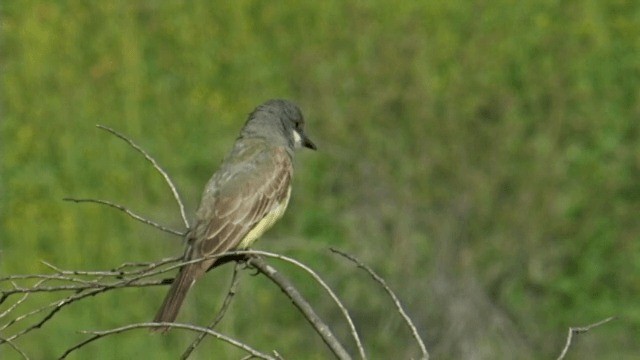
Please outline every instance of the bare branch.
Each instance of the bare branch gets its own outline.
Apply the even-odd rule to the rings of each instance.
[[[295,299],[290,297],[294,303],[304,314],[325,341],[331,338],[332,344],[327,343],[330,347],[335,346],[336,356],[342,359],[349,359],[351,358],[328,328],[313,311],[311,307],[290,282],[276,271],[273,267],[268,266],[264,261],[256,263],[256,259],[253,258],[249,261],[273,281],[280,286],[283,291],[289,295],[297,293],[299,295]],[[309,273],[327,292],[334,301],[347,321],[349,325],[362,359],[367,359],[356,329],[346,307],[342,303],[330,287],[326,284],[322,278],[310,268],[304,264],[294,259],[281,255],[264,251],[254,250],[243,250],[241,251],[233,251],[213,256],[193,260],[174,266],[176,267],[205,260],[205,259],[239,255],[259,255],[279,259],[293,264]],[[259,267],[255,264],[261,265],[263,262],[264,266]],[[307,313],[304,309],[310,310]],[[274,273],[276,278],[272,277]]]
[[[342,256],[355,263],[359,267],[367,271],[372,278],[380,284],[392,299],[398,311],[404,319],[411,331],[413,336],[420,348],[424,359],[429,360],[429,355],[425,345],[417,331],[417,329],[410,318],[404,310],[399,300],[395,294],[387,285],[384,279],[378,275],[369,267],[354,257],[346,253],[336,249],[330,248],[331,251]]]
[[[293,259],[281,255],[260,251],[236,251],[209,257],[182,262],[177,258],[172,258],[150,263],[130,263],[124,264],[111,271],[91,271],[65,270],[49,263],[45,264],[56,273],[52,274],[34,275],[13,275],[0,279],[0,284],[5,283],[11,284],[12,288],[1,291],[0,303],[13,294],[29,294],[39,292],[49,292],[70,291],[74,293],[60,299],[11,319],[3,324],[4,329],[33,317],[38,314],[45,313],[31,324],[22,327],[19,331],[4,339],[0,339],[0,345],[14,340],[32,331],[41,327],[63,308],[77,301],[115,289],[129,287],[141,287],[163,285],[171,283],[171,279],[148,279],[190,264],[212,258],[243,255],[260,255],[279,259],[294,264],[309,273],[329,294],[343,313],[350,325],[358,347],[362,349],[359,338],[348,312],[337,297],[325,282],[312,270],[307,266]],[[298,291],[274,269],[265,264],[264,270],[266,275],[276,282],[286,293],[292,294]],[[307,317],[323,338],[331,337],[335,340],[328,327],[316,317]],[[298,296],[296,305],[301,309],[311,307],[302,297]],[[23,286],[16,284],[15,281],[27,281],[34,279],[40,280],[33,285]],[[335,342],[342,351],[338,350],[339,358],[344,359],[350,358],[339,343]],[[219,316],[223,315],[234,291],[232,289]],[[24,295],[18,302],[26,301]],[[302,311],[307,316],[314,313]],[[51,285],[45,282],[58,282]],[[14,304],[11,308],[18,306]]]
[[[40,261],[44,264],[59,274],[64,275],[96,276],[109,277],[123,277],[133,275],[142,274],[167,264],[179,262],[182,260],[182,256],[177,257],[167,258],[158,261],[150,262],[124,263],[113,269],[108,271],[91,271],[65,270],[60,268],[45,261]],[[140,269],[126,271],[125,268],[138,268]],[[2,281],[1,277],[0,281]]]
[[[41,327],[63,308],[75,302],[88,297],[97,295],[114,289],[128,287],[138,287],[162,285],[167,283],[162,280],[158,280],[139,283],[138,284],[135,279],[118,282],[113,284],[103,284],[89,288],[81,289],[87,291],[80,291],[61,300],[56,301],[15,318],[3,326],[3,329],[7,328],[32,316],[50,309],[50,310],[42,319],[18,332],[6,339],[0,339],[0,345],[5,342],[12,341],[32,331]],[[45,289],[38,289],[41,291],[48,291]]]
[[[361,358],[363,359],[367,359],[365,352],[352,319],[348,311],[337,296],[321,277],[310,268],[304,264],[292,258],[278,254],[263,251],[253,250],[249,250],[247,251],[238,251],[234,253],[243,254],[241,253],[260,255],[285,261],[295,265],[309,273],[327,292],[336,304],[342,313],[348,324],[352,335],[355,341]]]
[[[13,304],[0,314],[0,319],[6,316],[10,313],[26,300],[29,295],[29,293],[24,293],[24,295]],[[47,279],[43,279],[36,284],[39,285],[45,282],[46,280]],[[0,330],[4,330],[5,326],[1,326],[3,327],[0,327]],[[14,283],[14,288],[16,288],[16,286]],[[3,302],[1,301],[0,301],[1,304]]]
[[[184,206],[177,190],[175,186],[172,181],[168,175],[159,165],[156,160],[152,157],[143,149],[126,136],[108,127],[98,124],[97,127],[110,133],[125,141],[132,147],[143,155],[163,177],[165,181],[169,187],[179,207],[180,213],[184,224],[187,229],[191,227],[187,219]]]
[[[78,292],[91,289],[104,288],[107,290],[123,287],[144,287],[160,285],[165,285],[168,283],[164,280],[156,280],[147,282],[137,281],[134,283],[127,283],[123,282],[119,283],[94,283],[88,282],[84,284],[74,285],[67,285],[43,286],[21,287],[17,287],[11,290],[6,290],[0,291],[2,295],[0,298],[0,304],[4,302],[9,296],[19,294],[45,292],[50,292],[71,291]]]
[[[326,324],[320,319],[311,306],[297,290],[294,285],[274,268],[270,266],[260,257],[250,259],[250,264],[258,269],[262,273],[277,284],[287,295],[310,323],[335,355],[342,360],[351,359],[351,357],[333,334]]]
[[[129,287],[144,287],[170,284],[173,280],[169,279],[148,279],[181,267],[209,259],[233,256],[251,256],[248,262],[279,286],[287,295],[339,359],[352,359],[328,327],[315,313],[312,307],[287,278],[265,262],[262,256],[279,259],[290,263],[309,273],[327,292],[339,308],[348,324],[361,358],[367,360],[366,355],[357,331],[347,309],[329,286],[311,268],[296,260],[282,255],[261,251],[244,250],[230,252],[183,262],[180,258],[173,258],[147,263],[125,263],[109,271],[88,271],[66,270],[42,261],[55,274],[13,275],[0,278],[0,285],[11,284],[9,288],[0,290],[0,304],[15,294],[24,294],[0,314],[0,319],[10,318],[0,329],[4,330],[20,322],[11,336],[0,338],[0,345],[7,343],[24,358],[28,359],[27,355],[15,345],[14,340],[44,325],[65,307],[77,301],[115,289]],[[69,354],[100,338],[139,328],[174,327],[198,332],[198,335],[181,356],[185,360],[202,341],[207,334],[244,350],[249,354],[246,358],[283,359],[277,352],[273,351],[274,356],[262,353],[241,342],[213,330],[224,316],[236,292],[238,264],[236,265],[228,292],[215,318],[207,328],[187,324],[171,323],[143,323],[131,324],[110,330],[85,332],[94,335],[68,349],[59,359],[66,358]],[[147,152],[126,136],[106,126],[96,125],[100,129],[106,131],[125,141],[133,148],[144,156],[163,177],[179,207],[185,227],[190,229],[182,201],[176,188],[169,176]],[[185,236],[184,232],[171,229],[136,214],[124,206],[106,200],[65,198],[64,201],[71,201],[77,203],[94,203],[111,207],[119,210],[138,221],[174,235]],[[53,302],[22,314],[13,314],[15,309],[25,302],[31,294],[40,292],[72,292]],[[404,312],[397,299],[380,278],[381,283],[391,296],[417,337],[417,332]],[[417,338],[427,356],[426,351],[418,336]],[[26,321],[35,318],[33,325]],[[228,258],[232,261],[238,261],[238,258]],[[378,277],[367,268],[374,278]]]
[[[61,280],[75,283],[79,283],[86,284],[93,283],[95,282],[80,279],[62,275],[53,275],[37,274],[32,275],[12,275],[5,277],[0,278],[0,281],[26,280],[32,279],[49,280]],[[14,284],[14,289],[22,289],[18,285]]]
[[[68,201],[78,203],[95,203],[109,206],[117,209],[124,212],[128,215],[136,220],[146,224],[157,228],[165,232],[180,236],[184,236],[184,233],[179,231],[168,228],[154,222],[134,213],[122,205],[116,204],[106,200],[96,199],[85,199],[67,198],[63,198],[63,201]]]
[[[607,318],[592,324],[586,326],[580,327],[569,327],[568,333],[565,345],[561,353],[557,359],[560,360],[564,359],[572,343],[572,339],[574,334],[576,335],[587,332],[592,329],[596,327],[600,326],[614,319],[614,317],[609,317]]]
[[[367,359],[358,334],[352,319],[348,311],[337,296],[321,277],[310,268],[304,264],[292,258],[283,255],[257,250],[243,250],[239,251],[232,251],[212,256],[191,260],[163,270],[165,271],[185,265],[202,261],[206,259],[216,258],[239,255],[258,255],[278,259],[292,264],[304,270],[312,276],[327,292],[341,311],[349,326],[352,336],[353,336],[362,359]],[[275,281],[283,291],[287,292],[284,285],[291,287],[293,291],[297,291],[293,286],[286,278],[281,277],[282,282]],[[328,332],[329,336],[333,336],[326,325],[316,316],[314,320],[320,324],[324,325],[323,332]],[[295,305],[309,306],[300,295],[300,303]],[[250,259],[250,263],[254,264],[254,259]],[[277,273],[273,267],[269,268]],[[264,270],[268,269],[264,266]],[[320,333],[321,337],[324,334]],[[266,273],[264,275],[270,275]],[[258,268],[262,271],[263,269]]]
[[[0,315],[0,319],[8,315],[25,301],[29,297],[30,293],[24,293],[23,296],[10,306]],[[12,323],[19,321],[14,319],[1,326],[0,327],[0,332],[12,325]],[[16,348],[15,347],[10,340],[5,340],[4,338],[0,338],[0,345],[5,342],[9,343],[12,347]],[[44,279],[37,282],[35,286],[39,286],[48,280]],[[4,294],[3,294],[1,304],[6,298]],[[16,284],[13,284],[14,288],[18,288]],[[19,318],[25,315],[23,315],[17,317]]]
[[[23,359],[28,360],[29,360],[29,357],[16,345],[13,342],[3,338],[0,338],[0,341],[2,341],[2,343],[8,343],[10,347],[14,350],[19,354],[20,354]]]
[[[6,322],[1,329],[5,329],[40,313],[47,312],[42,318],[5,339],[0,339],[0,345],[6,342],[12,341],[42,326],[64,307],[82,299],[115,289],[127,287],[141,287],[163,285],[171,282],[164,280],[144,280],[150,277],[170,271],[183,265],[170,265],[177,259],[165,259],[160,261],[146,264],[139,269],[135,267],[133,270],[117,270],[112,273],[106,272],[87,272],[77,271],[69,272],[50,265],[60,273],[56,275],[46,275],[20,276],[24,278],[35,278],[43,280],[31,286],[21,287],[13,282],[15,275],[0,279],[0,283],[5,282],[11,283],[13,288],[1,291],[0,304],[14,294],[22,293],[27,294],[38,292],[74,291],[73,294],[60,299],[16,317]],[[76,275],[97,276],[95,279],[83,280],[61,274],[72,273]],[[45,285],[44,280],[50,280],[72,282],[73,284],[64,283],[60,285]],[[111,276],[109,281],[102,281],[107,275]],[[24,296],[19,302],[24,301]],[[119,266],[120,269],[126,266]]]
[[[145,328],[168,327],[184,329],[207,334],[213,336],[218,339],[224,341],[245,351],[252,355],[254,357],[262,359],[275,360],[275,358],[267,354],[258,351],[245,344],[225,335],[208,328],[201,327],[188,324],[161,322],[163,323],[151,323],[140,323],[132,324],[104,331],[83,331],[83,333],[93,334],[93,336],[83,341],[68,349],[61,355],[59,359],[64,359],[71,353],[94,341],[107,336],[124,332],[134,329]]]
[[[221,307],[216,316],[212,322],[207,328],[212,329],[221,321],[225,314],[230,304],[232,299],[237,291],[238,279],[238,271],[242,265],[240,263],[236,263],[234,270],[232,274],[231,283],[229,289]],[[182,360],[186,360],[197,346],[199,345],[206,335],[206,333],[202,332],[194,340],[184,352],[181,357]]]
[[[32,331],[41,327],[63,308],[77,301],[115,289],[129,287],[143,287],[170,284],[172,281],[160,280],[145,280],[152,277],[171,271],[184,265],[205,260],[206,258],[172,264],[177,259],[173,258],[146,264],[133,264],[141,266],[130,271],[118,270],[111,272],[66,271],[49,264],[51,268],[58,272],[58,275],[16,275],[0,278],[0,283],[9,282],[13,289],[1,290],[0,304],[12,295],[21,293],[26,294],[30,293],[43,292],[74,291],[73,294],[60,299],[16,317],[8,321],[1,328],[6,329],[13,325],[26,320],[38,314],[47,312],[42,318],[5,339],[0,339],[0,345],[7,342],[12,341]],[[25,287],[19,286],[12,281],[16,278],[25,279],[35,279],[71,282],[75,284],[64,283],[60,285],[45,285],[43,280],[34,285]],[[76,275],[97,276],[97,278],[89,280],[83,280],[68,276],[60,275],[70,273]],[[210,258],[225,257],[226,253],[210,257]],[[105,277],[110,277],[110,281],[103,281]],[[126,264],[117,269],[127,268]]]
[[[7,282],[12,285],[12,289],[0,290],[0,305],[13,294],[23,294],[41,292],[50,292],[69,291],[80,292],[86,290],[100,288],[108,288],[107,290],[124,286],[135,287],[142,287],[166,284],[167,282],[163,280],[157,280],[145,282],[139,280],[170,271],[183,265],[182,263],[173,266],[161,267],[181,261],[181,257],[163,259],[157,262],[145,263],[138,263],[134,264],[126,263],[111,271],[70,271],[61,269],[51,264],[43,262],[49,267],[58,273],[54,275],[37,274],[33,275],[12,275],[4,277],[0,277],[0,283]],[[38,282],[33,285],[25,287],[21,287],[14,283],[14,280],[24,280],[27,279],[33,279],[63,281],[62,285],[45,285],[43,281]],[[121,280],[120,282],[100,282],[108,277],[115,278]],[[95,276],[96,278],[86,280],[81,278],[71,277],[70,275],[89,277]],[[132,270],[122,270],[128,267],[137,267]],[[67,282],[76,283],[70,285]]]

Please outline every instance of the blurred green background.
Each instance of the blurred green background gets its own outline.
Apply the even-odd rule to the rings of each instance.
[[[616,320],[574,340],[568,359],[633,359],[640,355],[640,4],[636,0],[592,1],[325,1],[321,2],[207,1],[23,1],[1,2],[0,275],[47,272],[40,259],[68,269],[108,269],[125,262],[154,260],[182,253],[181,241],[105,207],[61,202],[64,196],[110,199],[162,223],[180,229],[179,212],[165,183],[144,159],[119,140],[95,128],[98,122],[126,133],[156,157],[174,179],[192,215],[204,185],[233,142],[251,109],[268,98],[283,97],[297,101],[307,117],[307,131],[320,150],[298,154],[294,190],[288,213],[255,247],[298,258],[313,267],[331,284],[350,309],[371,359],[417,357],[419,350],[386,296],[364,273],[326,250],[333,245],[360,258],[380,273],[403,300],[435,359],[554,359],[564,344],[567,329],[616,315]],[[289,359],[324,359],[331,354],[280,291],[263,278],[243,271],[239,291],[219,330],[266,352],[274,349]],[[42,327],[16,343],[35,359],[53,358],[87,336],[78,332],[151,320],[167,288],[157,287],[110,292],[67,307]],[[100,340],[78,351],[71,359],[176,359],[195,335],[177,330],[163,337],[139,330]],[[209,323],[226,293],[231,265],[209,274],[192,292],[179,320],[202,325]],[[332,302],[308,276],[289,266],[272,262],[294,280],[350,350],[354,350],[346,325]],[[242,358],[243,352],[209,338],[192,358]],[[3,360],[18,356],[5,345],[0,351]]]

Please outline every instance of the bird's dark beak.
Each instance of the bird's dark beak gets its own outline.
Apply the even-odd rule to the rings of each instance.
[[[305,135],[307,134],[302,134],[302,146],[308,148],[312,150],[317,150],[317,148],[315,144]]]

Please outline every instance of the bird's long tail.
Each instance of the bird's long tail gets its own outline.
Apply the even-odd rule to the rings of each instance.
[[[194,266],[198,266],[198,264],[191,264],[183,267],[173,281],[172,285],[154,319],[154,322],[172,322],[176,319],[182,304],[185,299],[188,292],[195,281],[197,276],[201,272]],[[151,329],[155,331],[163,332],[168,330],[168,327],[159,327]]]

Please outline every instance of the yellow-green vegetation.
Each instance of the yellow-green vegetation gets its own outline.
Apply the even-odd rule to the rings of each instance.
[[[483,358],[552,358],[560,352],[569,326],[585,325],[613,315],[618,319],[577,338],[569,358],[618,359],[638,357],[640,347],[640,2],[633,0],[599,1],[352,1],[290,2],[246,1],[2,1],[1,5],[0,275],[47,272],[40,259],[67,269],[109,269],[128,261],[149,261],[181,253],[181,240],[135,222],[116,210],[94,205],[61,202],[65,196],[107,198],[179,230],[180,216],[167,187],[146,161],[119,140],[93,127],[97,122],[126,133],[156,157],[175,180],[191,214],[204,185],[232,143],[249,111],[268,98],[283,97],[297,101],[307,116],[307,131],[320,151],[299,154],[290,209],[281,221],[257,243],[257,248],[283,253],[308,263],[330,282],[351,310],[371,359],[409,358],[419,353],[408,331],[380,289],[362,272],[326,250],[332,245],[356,255],[382,274],[406,305],[436,359],[461,359],[477,353]],[[319,338],[273,284],[244,272],[238,293],[219,330],[264,351],[276,350],[288,359],[322,359],[331,356]],[[50,359],[88,336],[77,331],[102,329],[151,320],[167,288],[155,287],[110,292],[66,307],[40,329],[16,342],[35,359]],[[162,337],[140,330],[102,339],[79,351],[73,359],[176,359],[194,335],[179,330]],[[231,266],[211,272],[190,294],[180,321],[208,325],[225,294]],[[327,296],[303,274],[293,268],[274,262],[293,279],[352,352],[348,328]],[[192,358],[242,358],[242,352],[209,338]],[[0,350],[3,360],[19,356],[5,345]]]

